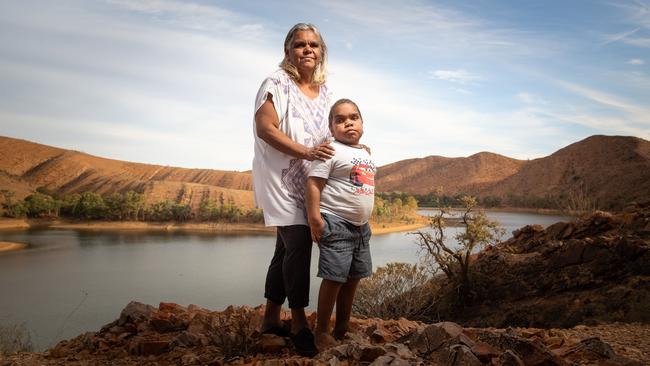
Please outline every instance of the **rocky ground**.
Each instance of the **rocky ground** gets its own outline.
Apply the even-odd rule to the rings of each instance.
[[[298,356],[293,350],[289,339],[258,333],[264,308],[231,307],[222,312],[215,312],[192,305],[185,307],[176,304],[162,303],[158,307],[132,302],[121,312],[120,317],[97,332],[84,334],[62,343],[43,353],[23,353],[0,358],[0,365],[214,365],[232,364],[253,365],[501,365],[650,365],[650,326],[635,324],[614,324],[594,326],[578,326],[571,329],[497,328],[465,328],[450,322],[428,324],[406,320],[352,319],[350,332],[343,342],[311,359]],[[314,321],[314,313],[309,318]]]
[[[443,288],[434,298],[435,316],[451,321],[429,324],[407,320],[353,319],[348,337],[340,344],[310,359],[296,356],[289,339],[258,333],[264,308],[231,307],[222,312],[216,312],[193,305],[186,307],[170,303],[161,303],[158,308],[135,302],[128,304],[117,319],[96,332],[87,333],[63,342],[43,353],[25,353],[0,357],[0,365],[220,365],[224,364],[275,365],[489,365],[499,366],[532,365],[542,366],[565,365],[650,365],[650,204],[642,204],[615,215],[599,212],[570,223],[557,223],[545,229],[537,226],[528,226],[514,233],[513,238],[479,254],[472,268],[473,284],[471,301],[463,308],[453,306],[453,287]]]
[[[528,226],[514,232],[513,237],[478,254],[471,268],[472,287],[465,308],[460,308],[454,300],[457,291],[450,281],[435,296],[437,300],[429,318],[451,320],[467,326],[482,327],[509,327],[570,328],[576,325],[622,322],[629,323],[650,323],[650,203],[631,206],[624,212],[614,214],[598,211],[573,222],[559,222],[545,229],[538,225]]]

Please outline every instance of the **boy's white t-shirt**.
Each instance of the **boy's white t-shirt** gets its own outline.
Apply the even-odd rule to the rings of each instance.
[[[321,193],[320,211],[337,216],[355,225],[360,226],[367,223],[372,213],[374,202],[374,179],[376,172],[376,167],[372,158],[365,149],[354,147],[335,141],[331,143],[336,152],[333,158],[326,161],[316,160],[312,162],[309,176],[325,178],[327,182]]]
[[[252,168],[254,195],[257,206],[263,208],[265,226],[307,225],[306,213],[304,199],[306,180],[310,165],[309,161],[299,159],[275,149],[257,136],[254,119],[253,128],[255,142],[254,149],[255,153]],[[319,96],[312,100],[304,95],[286,72],[280,69],[264,80],[257,94],[255,105],[255,113],[264,103],[270,93],[280,122],[279,130],[294,141],[308,147],[319,145],[330,136],[328,117],[332,97],[325,85],[320,85]]]

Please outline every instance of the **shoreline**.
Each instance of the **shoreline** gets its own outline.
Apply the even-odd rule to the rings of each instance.
[[[483,210],[486,212],[502,212],[523,213],[527,213],[543,215],[561,216],[565,216],[578,217],[585,212],[569,212],[558,209],[547,209],[541,208],[537,209],[533,208],[503,207],[496,207],[488,208],[478,207],[477,209]],[[433,211],[439,209],[436,207],[419,207],[417,210]],[[464,209],[461,207],[452,207],[451,209],[456,211]]]
[[[276,232],[274,227],[267,227],[262,224],[244,223],[226,223],[204,222],[198,223],[194,222],[186,223],[164,222],[118,221],[75,221],[27,219],[0,219],[0,230],[25,230],[38,228],[43,229],[60,229],[94,231],[156,231],[179,232],[205,232],[231,234],[243,233],[272,235]],[[426,226],[427,222],[423,221],[410,224],[402,223],[370,223],[373,234],[377,235],[414,230]]]
[[[20,250],[26,248],[28,244],[12,242],[0,241],[0,252],[4,252]]]

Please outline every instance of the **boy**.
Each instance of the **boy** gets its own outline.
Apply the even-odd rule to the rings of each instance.
[[[318,244],[320,252],[318,277],[323,278],[319,293],[315,334],[316,346],[322,351],[336,343],[335,339],[343,339],[348,329],[354,295],[360,279],[372,275],[372,268],[369,244],[371,233],[368,220],[372,212],[374,201],[374,179],[376,168],[371,156],[359,142],[363,132],[363,122],[358,106],[349,99],[341,99],[334,103],[329,113],[329,128],[335,140],[330,144],[337,152],[331,160],[312,162],[306,189],[306,201],[308,220],[313,240]],[[329,321],[336,302],[336,321],[333,333],[334,339],[329,333]]]

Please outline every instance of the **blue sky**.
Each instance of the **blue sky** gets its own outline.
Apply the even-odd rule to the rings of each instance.
[[[410,0],[364,1],[233,1],[120,0],[4,1],[0,13],[0,134],[111,158],[174,166],[236,170],[250,170],[253,152],[252,119],[254,97],[262,79],[276,69],[282,57],[282,43],[288,29],[297,22],[311,22],[320,27],[330,51],[329,84],[336,98],[347,97],[357,101],[364,115],[366,133],[364,138],[380,165],[403,159],[436,155],[454,157],[489,151],[520,159],[532,159],[549,155],[560,148],[594,134],[635,136],[650,140],[650,0],[497,1],[414,1]]]

